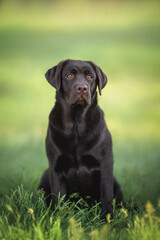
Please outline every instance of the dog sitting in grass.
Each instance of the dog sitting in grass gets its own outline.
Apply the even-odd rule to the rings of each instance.
[[[65,60],[47,71],[45,75],[47,80],[56,90],[56,102],[49,116],[49,122],[46,140],[46,151],[49,162],[49,167],[43,174],[39,187],[45,191],[46,201],[48,205],[51,200],[53,210],[58,201],[58,195],[63,196],[67,199],[73,193],[78,193],[83,199],[90,195],[89,203],[96,201],[101,203],[102,212],[104,216],[108,213],[112,214],[113,210],[112,202],[115,197],[117,204],[124,200],[120,186],[113,175],[113,163],[112,142],[111,135],[106,125],[103,112],[97,102],[97,87],[100,95],[107,82],[107,78],[103,71],[94,63],[89,61],[69,60]]]

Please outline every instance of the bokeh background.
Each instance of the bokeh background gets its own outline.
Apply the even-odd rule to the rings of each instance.
[[[23,184],[30,189],[37,188],[40,177],[49,164],[45,152],[45,139],[49,113],[54,104],[55,91],[46,81],[44,75],[47,69],[55,65],[60,61],[67,58],[93,61],[104,70],[109,80],[99,99],[99,103],[105,113],[105,117],[113,139],[114,163],[114,173],[121,184],[126,199],[137,199],[143,202],[149,200],[155,204],[160,196],[160,149],[159,145],[160,137],[160,34],[160,1],[142,1],[116,0],[112,1],[78,0],[73,1],[39,0],[8,1],[0,0],[0,104],[1,108],[0,121],[0,194],[4,195],[17,186]]]

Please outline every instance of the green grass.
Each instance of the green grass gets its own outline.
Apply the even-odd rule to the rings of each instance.
[[[160,72],[160,34],[159,30],[160,24],[159,9],[160,5],[158,1],[128,1],[100,2],[82,1],[57,2],[51,1],[39,3],[35,0],[25,5],[20,1],[2,1],[0,8],[0,105],[1,109],[0,124],[0,239],[151,239],[160,239],[159,223],[159,216],[160,182],[159,177],[160,161],[160,129],[159,125],[160,119],[160,84],[159,80]],[[67,202],[62,207],[58,206],[54,213],[45,207],[42,194],[37,192],[37,188],[41,175],[48,165],[44,144],[47,127],[49,112],[54,104],[55,90],[45,81],[44,74],[48,68],[56,64],[61,60],[67,58],[91,60],[98,64],[105,72],[109,80],[99,99],[99,103],[105,113],[105,117],[113,138],[114,164],[114,174],[121,184],[127,204],[127,215],[123,209],[115,209],[114,217],[110,223],[104,224],[100,219],[100,209],[97,204],[89,210],[83,201],[78,205]],[[136,212],[133,206],[138,206]]]
[[[110,219],[110,216],[107,216],[107,223],[106,223],[100,219],[101,212],[99,204],[95,204],[92,208],[88,208],[87,204],[82,199],[77,203],[68,201],[62,204],[63,198],[59,200],[59,203],[53,213],[50,208],[46,208],[44,202],[44,198],[42,193],[34,190],[30,191],[22,186],[11,192],[10,197],[6,196],[0,201],[0,230],[1,228],[0,237],[2,239],[53,239],[57,240],[62,239],[93,239],[130,239],[134,240],[141,239],[159,239],[160,235],[159,227],[160,225],[160,219],[158,215],[160,212],[160,205],[156,209],[148,202],[144,213],[144,208],[140,203],[136,202],[138,212],[135,211],[134,206],[135,202],[128,203],[129,211],[123,208],[115,209],[115,203],[113,203],[114,209],[114,219]]]

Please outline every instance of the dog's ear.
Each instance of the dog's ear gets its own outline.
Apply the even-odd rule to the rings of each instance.
[[[55,66],[49,69],[45,74],[45,76],[48,82],[55,88],[56,88],[57,92],[60,88],[61,84],[61,73],[64,63],[65,63],[69,60],[67,59],[68,60],[64,60],[60,62]]]
[[[98,85],[99,93],[101,96],[101,91],[105,86],[108,80],[107,77],[101,69],[101,68],[96,65],[95,63],[91,62],[90,62],[92,66],[93,66],[95,70],[97,75],[97,79],[98,83],[97,82]]]

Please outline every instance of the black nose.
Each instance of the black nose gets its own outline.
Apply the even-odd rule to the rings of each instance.
[[[77,92],[80,93],[82,92],[85,93],[88,91],[88,86],[85,84],[77,84],[76,89]]]

